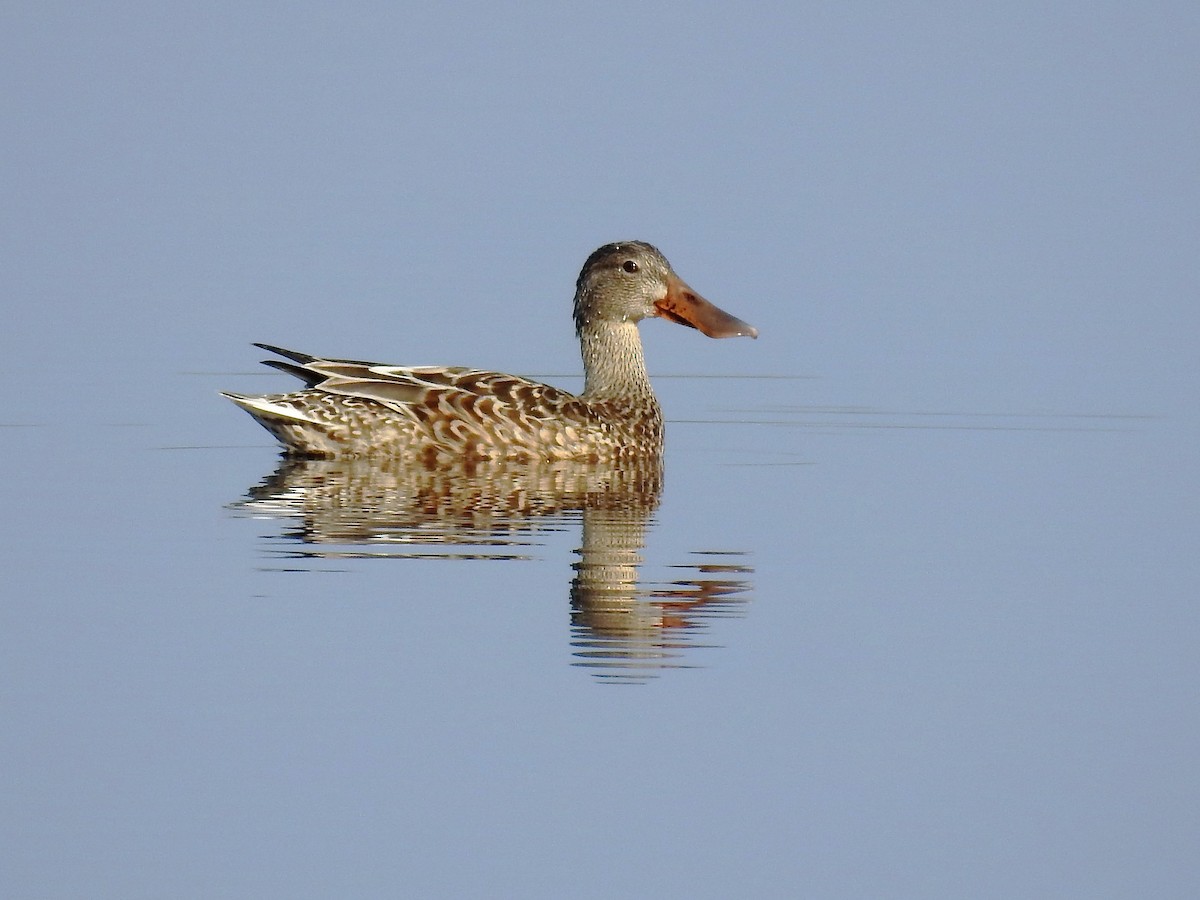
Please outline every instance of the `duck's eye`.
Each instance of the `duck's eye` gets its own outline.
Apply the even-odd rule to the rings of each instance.
[[[639,265],[633,260],[627,260],[622,264],[622,268],[628,273],[635,273],[639,271]]]

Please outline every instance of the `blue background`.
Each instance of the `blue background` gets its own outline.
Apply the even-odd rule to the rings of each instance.
[[[0,13],[0,240],[3,611],[3,846],[0,891],[8,896],[1194,896],[1200,879],[1197,697],[1200,320],[1200,11],[1194,3],[724,4],[45,3],[7,4]],[[658,244],[693,288],[760,329],[761,339],[714,342],[656,321],[643,327],[652,375],[730,375],[657,381],[670,422],[667,492],[646,555],[653,579],[697,549],[750,553],[756,594],[745,617],[721,624],[696,665],[641,686],[608,688],[569,663],[565,596],[576,535],[549,533],[533,564],[277,563],[277,526],[225,508],[272,466],[270,439],[214,392],[278,389],[282,375],[252,372],[257,339],[318,353],[409,364],[471,364],[579,385],[568,304],[580,263],[597,244],[632,237]]]

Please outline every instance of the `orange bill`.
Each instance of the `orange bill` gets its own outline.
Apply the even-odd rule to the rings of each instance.
[[[659,316],[680,324],[695,328],[711,338],[723,338],[737,336],[757,337],[758,333],[754,327],[722,310],[694,291],[681,279],[673,278],[669,282],[667,295],[654,303]]]

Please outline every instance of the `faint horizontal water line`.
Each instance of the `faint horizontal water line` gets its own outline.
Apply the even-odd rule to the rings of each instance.
[[[864,407],[809,406],[797,407],[758,407],[748,418],[745,410],[717,409],[713,417],[668,420],[672,424],[685,424],[817,428],[848,430],[852,429],[1065,432],[1131,432],[1135,424],[1157,420],[1162,417],[1153,414],[1123,413],[989,412],[970,412],[927,410],[887,410]],[[756,413],[783,414],[778,418],[758,418]],[[939,419],[943,422],[905,421],[918,419]],[[728,414],[732,418],[719,418],[720,414]],[[894,421],[878,421],[885,417]]]
[[[935,424],[891,422],[816,421],[728,419],[680,419],[669,420],[669,424],[734,425],[742,426],[800,428],[812,429],[825,428],[836,430],[920,430],[977,431],[1046,432],[1111,433],[1128,433],[1137,430],[1131,427],[1076,426],[977,424]]]
[[[757,381],[799,381],[820,380],[821,376],[811,375],[780,375],[746,374],[682,373],[669,374],[665,373],[651,373],[651,381],[668,380],[706,380],[727,381],[734,380]],[[579,371],[569,373],[533,373],[526,377],[538,380],[547,379],[577,379],[582,380],[583,376]]]
[[[1064,419],[1075,418],[1098,419],[1157,419],[1162,417],[1152,414],[1128,413],[1069,413],[1048,411],[1032,412],[986,412],[919,410],[893,410],[851,406],[767,406],[758,408],[762,411],[782,413],[811,413],[882,416],[880,415],[979,418],[1051,418]]]

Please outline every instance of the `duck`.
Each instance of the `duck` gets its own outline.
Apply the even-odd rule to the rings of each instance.
[[[519,376],[465,367],[402,366],[314,356],[265,343],[253,344],[281,358],[262,362],[301,380],[304,388],[281,394],[251,395],[222,391],[222,395],[249,413],[280,442],[286,455],[300,457],[400,457],[426,460],[566,459],[601,463],[662,454],[664,433],[663,414],[649,380],[638,325],[644,319],[659,318],[695,329],[711,338],[758,337],[758,330],[708,301],[678,276],[660,250],[641,240],[603,244],[587,258],[576,282],[573,316],[582,356],[585,384],[580,395]]]

